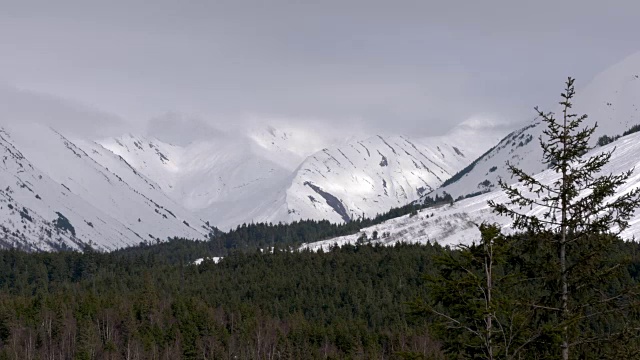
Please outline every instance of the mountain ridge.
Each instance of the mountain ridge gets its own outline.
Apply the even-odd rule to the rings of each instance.
[[[504,233],[512,233],[511,219],[492,212],[487,202],[491,199],[497,203],[507,203],[507,196],[501,191],[494,191],[453,202],[419,210],[416,215],[406,215],[363,229],[359,233],[304,245],[301,247],[313,250],[328,249],[334,245],[354,244],[365,235],[371,242],[392,245],[399,242],[418,243],[436,242],[443,245],[469,244],[479,239],[480,233],[477,225],[485,222],[498,224]],[[602,174],[620,173],[633,168],[640,169],[640,159],[637,155],[640,151],[640,133],[635,133],[623,137],[616,141],[603,147],[595,148],[584,156],[589,156],[615,149],[611,161],[602,169]],[[629,221],[630,227],[620,234],[623,239],[630,240],[640,237],[640,211]],[[612,199],[640,186],[640,171],[636,170],[627,183],[619,189]],[[553,183],[559,176],[550,169],[533,176],[547,184]],[[534,206],[531,210],[525,211],[528,215],[542,215],[544,209]],[[371,240],[374,232],[381,235],[378,239]],[[526,189],[516,185],[526,193]]]
[[[421,193],[437,188],[441,182],[477,155],[481,148],[496,141],[504,131],[499,123],[484,127],[477,120],[473,125],[482,129],[482,133],[470,133],[468,129],[471,125],[463,123],[452,131],[452,135],[415,140],[400,136],[385,136],[379,135],[343,142],[334,142],[316,152],[299,151],[300,143],[308,135],[282,131],[272,126],[265,127],[261,133],[254,131],[245,136],[217,141],[198,141],[182,147],[143,137],[130,135],[100,141],[101,145],[127,160],[134,168],[152,179],[157,178],[166,193],[174,200],[222,229],[228,229],[245,222],[287,222],[306,219],[327,219],[334,222],[342,222],[365,216],[370,217],[417,199]],[[369,186],[373,189],[363,196],[362,186]],[[471,134],[477,141],[468,141]],[[321,142],[310,138],[311,144]]]
[[[157,185],[141,176],[115,157],[109,159],[113,168],[104,167],[96,161],[96,157],[109,157],[108,153],[101,153],[98,148],[83,147],[56,131],[45,126],[31,125],[3,127],[1,137],[3,166],[0,176],[0,186],[3,190],[0,199],[3,222],[4,242],[9,245],[36,250],[50,250],[58,248],[81,249],[87,245],[97,249],[110,250],[147,241],[164,240],[168,236],[185,236],[197,239],[205,239],[209,231],[206,224],[182,209],[158,190]],[[54,161],[63,158],[64,162]]]
[[[640,52],[628,57],[598,74],[594,79],[577,89],[573,110],[577,113],[590,115],[584,123],[589,126],[599,125],[591,139],[591,145],[595,146],[600,136],[607,135],[614,135],[622,133],[640,122]],[[538,142],[540,138],[544,139],[543,130],[538,119],[534,118],[517,130],[504,137],[496,146],[474,161],[474,166],[459,174],[431,194],[427,194],[421,201],[425,202],[427,196],[432,197],[446,193],[455,199],[495,190],[499,179],[510,177],[504,165],[507,161],[533,175],[546,169],[542,162],[542,152]],[[478,184],[485,182],[489,184],[485,189],[478,189]],[[548,107],[554,111],[558,107]]]

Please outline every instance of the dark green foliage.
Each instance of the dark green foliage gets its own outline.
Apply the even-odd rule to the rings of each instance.
[[[418,353],[430,359],[440,358],[439,343],[430,337],[425,321],[407,321],[405,303],[417,297],[426,297],[423,275],[433,270],[432,257],[446,250],[438,246],[399,245],[394,247],[366,246],[337,248],[325,253],[277,251],[273,254],[232,252],[218,264],[206,261],[201,265],[169,265],[162,252],[155,259],[115,253],[82,253],[69,252],[30,254],[15,250],[0,251],[0,355],[5,350],[14,359],[28,358],[29,351],[36,358],[51,358],[50,354],[65,358],[115,359],[136,358],[203,359],[233,358],[246,359],[280,358],[289,359],[366,359],[389,358],[399,351]]]
[[[612,136],[604,135],[599,138],[597,142],[598,147],[599,146],[603,146],[611,143],[621,138],[621,137],[629,135],[634,133],[640,131],[640,124],[638,124],[633,126],[627,130],[624,131],[622,135],[618,135]]]
[[[540,140],[544,162],[558,175],[553,183],[545,183],[510,164],[506,166],[520,184],[512,186],[500,179],[500,184],[509,199],[507,204],[488,202],[494,211],[513,220],[511,227],[520,232],[508,237],[502,236],[497,227],[480,225],[482,236],[480,243],[462,247],[438,259],[439,273],[429,281],[430,294],[427,302],[419,301],[413,303],[414,313],[432,319],[435,332],[443,342],[443,349],[451,359],[630,359],[640,357],[640,309],[636,243],[625,243],[616,236],[628,226],[629,220],[640,203],[640,189],[634,189],[612,199],[618,189],[631,177],[633,170],[616,175],[602,174],[602,169],[610,160],[612,152],[583,157],[590,150],[589,141],[596,127],[583,127],[582,122],[588,117],[570,113],[574,93],[573,79],[569,78],[561,100],[562,116],[559,121],[553,115],[536,109],[546,128]],[[542,214],[528,213],[534,207],[542,208]]]
[[[437,276],[427,276],[429,293],[425,301],[412,302],[412,313],[422,319],[430,319],[433,331],[443,342],[443,350],[453,358],[488,358],[488,334],[491,334],[493,359],[556,359],[560,357],[561,329],[559,317],[552,309],[560,307],[561,300],[559,296],[560,283],[556,274],[560,267],[556,245],[541,235],[522,234],[506,237],[497,234],[485,226],[482,240],[470,246],[463,246],[457,251],[443,253],[434,260],[440,266]],[[594,236],[588,244],[570,244],[570,261],[576,263],[575,279],[581,279],[571,290],[573,298],[589,314],[589,318],[574,317],[577,326],[575,335],[582,340],[574,343],[572,349],[572,359],[633,359],[640,354],[640,338],[637,329],[640,319],[637,306],[630,306],[638,302],[637,286],[640,274],[638,270],[640,245],[608,236]],[[487,279],[491,279],[491,302],[486,298],[489,288]],[[485,326],[488,315],[492,318],[491,331]],[[490,258],[493,267],[488,277],[487,264]],[[612,296],[618,296],[614,302],[602,302]],[[593,255],[598,253],[598,257],[586,257],[585,254]],[[608,252],[600,252],[600,248],[607,248]],[[584,277],[578,273],[591,274]]]
[[[242,224],[235,229],[225,233],[214,228],[209,241],[196,241],[173,238],[166,242],[144,242],[134,247],[127,248],[121,251],[115,251],[125,256],[155,257],[161,261],[166,261],[170,264],[178,264],[182,262],[191,262],[199,258],[225,255],[232,251],[253,251],[257,248],[264,249],[275,248],[284,249],[296,247],[304,243],[309,243],[357,233],[364,228],[379,224],[390,219],[409,214],[417,214],[418,210],[422,209],[430,205],[409,204],[405,206],[392,209],[371,219],[367,218],[358,219],[342,224],[334,224],[324,220],[308,220],[298,221],[288,224],[267,224],[263,223],[253,224]],[[444,198],[437,197],[438,201],[444,201],[452,198],[446,194]]]
[[[444,290],[428,287],[425,278],[434,280],[439,268],[451,268],[451,279],[464,275],[439,258],[464,260],[481,270],[482,244],[470,246],[471,254],[434,245],[400,245],[389,247],[365,245],[336,248],[324,253],[276,251],[272,254],[233,251],[218,264],[206,260],[200,267],[176,259],[171,248],[152,249],[161,245],[146,245],[148,252],[122,250],[116,253],[75,252],[27,253],[16,250],[0,250],[0,358],[23,359],[30,350],[38,358],[47,358],[47,354],[64,352],[63,358],[125,359],[129,357],[170,359],[267,358],[276,353],[283,359],[376,359],[381,358],[444,359],[440,344],[457,354],[467,347],[455,347],[462,339],[431,317],[407,317],[408,304],[417,298],[442,300],[440,305],[456,306],[463,314],[478,313],[480,306],[465,311],[465,302],[472,304],[478,290],[463,291],[461,296],[452,296]],[[496,317],[505,309],[519,309],[514,301],[536,298],[550,286],[540,269],[550,272],[558,265],[550,261],[555,250],[543,239],[499,237],[494,243],[500,247],[495,263]],[[613,240],[610,262],[622,257],[628,260],[615,281],[606,284],[612,293],[632,282],[636,283],[640,274],[640,244]],[[556,338],[552,328],[528,347],[521,355],[543,353]],[[585,344],[583,353],[627,355],[633,346],[601,348]],[[623,326],[625,321],[639,318],[637,313],[627,313],[627,320],[613,316],[606,326]],[[638,344],[632,333],[619,334],[620,345]],[[550,321],[543,312],[536,315],[533,329]],[[534,278],[533,274],[540,274],[538,282],[516,283],[521,277]],[[603,323],[595,323],[580,331],[598,331]],[[442,336],[440,340],[434,339],[431,334]]]
[[[574,79],[568,78],[561,102],[562,116],[559,120],[552,114],[535,109],[547,127],[539,141],[543,151],[543,160],[558,177],[552,184],[545,183],[510,164],[506,164],[521,186],[511,186],[501,180],[500,185],[509,198],[508,204],[489,203],[496,213],[510,217],[513,221],[512,227],[542,242],[540,247],[554,249],[546,253],[544,265],[536,275],[544,281],[548,294],[537,300],[536,305],[547,310],[548,316],[542,323],[550,332],[549,341],[558,345],[562,359],[574,358],[585,344],[613,346],[618,335],[630,331],[638,336],[638,325],[616,326],[625,323],[616,316],[624,319],[629,311],[633,311],[639,289],[633,284],[625,284],[612,291],[609,285],[622,279],[623,259],[611,259],[610,254],[613,249],[615,237],[629,226],[629,220],[640,203],[640,189],[635,189],[613,198],[618,188],[626,183],[632,175],[633,169],[620,174],[602,175],[602,169],[610,160],[614,150],[586,157],[582,157],[591,149],[588,142],[598,126],[583,127],[582,123],[588,117],[571,113],[572,100],[575,95]],[[542,215],[531,215],[525,211],[537,205],[543,210]],[[552,342],[554,332],[560,340]]]
[[[598,137],[597,145],[600,146],[604,146],[609,144],[613,142],[619,138],[619,136],[612,137],[605,135],[604,135],[599,138]]]
[[[487,190],[474,192],[468,194],[462,195],[461,195],[455,200],[458,201],[474,197],[479,196],[486,193],[490,191],[489,189],[485,189]]]
[[[640,124],[636,124],[627,130],[623,132],[622,136],[626,136],[636,132],[640,131]]]
[[[423,206],[426,207],[436,206],[446,204],[453,202],[453,197],[449,194],[447,192],[443,192],[442,196],[441,196],[436,193],[435,197],[426,196],[423,201]]]
[[[480,228],[482,236],[480,241],[469,246],[461,245],[459,251],[451,252],[437,258],[440,270],[438,276],[428,278],[432,304],[414,303],[413,312],[424,315],[433,315],[435,329],[444,341],[444,350],[449,353],[466,356],[470,358],[495,358],[514,359],[525,356],[528,344],[538,338],[540,332],[529,325],[535,313],[528,303],[540,292],[535,287],[525,283],[526,279],[520,271],[518,262],[512,261],[516,252],[516,241],[511,237],[501,236],[498,226],[482,224]]]

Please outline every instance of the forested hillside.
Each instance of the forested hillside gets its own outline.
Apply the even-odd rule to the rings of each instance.
[[[439,354],[439,344],[429,335],[424,318],[412,323],[407,316],[407,302],[426,295],[423,274],[433,270],[432,257],[444,249],[434,246],[401,246],[391,247],[347,247],[322,254],[309,252],[263,254],[234,252],[218,264],[206,262],[201,265],[165,265],[164,255],[139,256],[93,253],[57,253],[29,254],[13,250],[0,252],[0,359],[58,358],[75,359],[219,359],[228,358],[249,359],[358,358],[362,359],[385,358],[404,350],[433,355]]]
[[[336,248],[326,253],[277,251],[273,254],[232,252],[218,264],[206,261],[201,265],[183,264],[172,265],[172,250],[132,254],[120,253],[70,252],[30,254],[15,250],[0,251],[0,359],[37,359],[42,358],[85,359],[279,359],[370,359],[393,358],[444,359],[442,344],[456,344],[460,339],[452,331],[437,332],[432,316],[411,316],[411,304],[417,299],[431,299],[432,295],[427,279],[437,275],[443,266],[436,259],[451,254],[451,250],[435,245],[399,245],[392,247],[362,245]],[[629,280],[637,282],[640,271],[640,244],[619,241],[614,256],[623,256],[632,260],[625,273]]]
[[[228,232],[223,232],[216,229],[211,233],[209,241],[201,241],[189,239],[173,238],[166,242],[153,242],[145,241],[136,246],[114,252],[123,256],[156,256],[169,264],[188,263],[200,258],[225,256],[230,251],[252,252],[256,250],[267,251],[274,248],[281,249],[294,249],[305,243],[310,243],[358,233],[362,229],[404,215],[413,214],[428,205],[410,204],[405,206],[392,209],[373,218],[356,219],[347,223],[339,224],[332,223],[326,220],[311,220],[295,221],[289,224],[280,223],[276,224],[259,223],[255,224],[243,224]]]

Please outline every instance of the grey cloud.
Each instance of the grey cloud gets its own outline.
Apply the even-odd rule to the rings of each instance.
[[[75,102],[50,95],[0,85],[0,124],[18,124],[34,122],[44,124],[73,134],[95,137],[119,133],[125,124],[119,117]]]
[[[223,132],[213,127],[204,120],[188,115],[182,114],[175,112],[169,112],[155,117],[148,122],[147,127],[147,135],[151,136],[158,139],[175,145],[184,146],[199,140],[210,140],[214,138],[219,138],[225,135]]]
[[[138,122],[172,110],[215,120],[215,126],[232,128],[246,113],[292,120],[315,118],[335,127],[358,122],[372,131],[435,135],[476,114],[492,114],[501,118],[521,120],[532,115],[531,107],[553,103],[564,78],[571,74],[585,85],[596,73],[637,50],[640,5],[633,1],[618,1],[615,5],[597,1],[441,1],[165,1],[25,1],[3,4],[0,16],[0,79],[19,86],[72,98],[122,115],[125,119]]]

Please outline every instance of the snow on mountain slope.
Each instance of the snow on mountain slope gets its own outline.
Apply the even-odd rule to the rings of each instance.
[[[339,136],[339,135],[324,134],[311,128],[293,127],[282,124],[277,125],[279,126],[270,125],[254,128],[248,132],[248,136],[258,147],[260,154],[266,158],[281,165],[292,172],[309,156],[319,151],[328,146],[341,144],[346,142],[352,137],[348,135]]]
[[[501,124],[475,120],[459,125],[447,136],[413,140],[403,137],[387,137],[375,136],[364,140],[343,142],[335,138],[324,138],[304,129],[279,129],[271,126],[251,131],[247,135],[220,133],[188,144],[172,145],[156,139],[130,135],[101,141],[102,146],[125,159],[133,168],[158,183],[168,196],[221,229],[227,229],[246,222],[286,222],[303,219],[324,219],[339,222],[364,215],[372,216],[417,199],[420,194],[433,190],[505,133]],[[320,146],[339,142],[342,144],[321,148]]]
[[[585,86],[581,86],[578,78],[576,89],[576,96],[573,110],[579,114],[587,113],[589,117],[585,123],[590,126],[597,122],[599,126],[592,138],[593,146],[601,135],[613,136],[621,134],[632,126],[640,123],[640,51],[601,73]],[[499,178],[509,178],[505,164],[507,161],[530,173],[537,173],[546,169],[542,162],[542,153],[539,142],[543,127],[537,119],[522,128],[508,135],[493,148],[451,179],[445,182],[443,186],[435,192],[426,196],[434,197],[436,193],[440,196],[445,192],[456,198],[493,190],[497,186]],[[542,106],[542,111],[557,110],[557,106]]]
[[[83,141],[74,141],[46,126],[31,124],[23,124],[3,128],[0,134],[0,150],[3,161],[0,173],[0,210],[3,214],[1,224],[4,234],[1,246],[19,246],[39,250],[47,250],[59,248],[80,248],[87,244],[106,250],[174,236],[193,238],[204,238],[209,230],[203,222],[169,199],[155,183],[138,173],[122,159],[94,143]]]
[[[463,243],[467,244],[479,238],[480,234],[476,225],[484,221],[499,224],[504,232],[508,233],[512,231],[510,218],[498,216],[491,211],[487,204],[490,199],[498,203],[507,203],[507,196],[501,191],[496,191],[458,201],[452,205],[448,204],[421,210],[417,215],[412,217],[408,215],[393,219],[372,227],[364,229],[358,234],[352,235],[304,245],[303,247],[315,250],[322,248],[326,250],[334,244],[343,245],[349,243],[356,243],[358,238],[365,232],[370,240],[376,231],[379,238],[371,242],[392,245],[398,242],[414,242],[418,243],[435,242],[445,245]],[[604,147],[592,150],[587,156],[606,151],[616,148],[611,160],[603,169],[603,174],[613,173],[617,174],[633,168],[640,169],[640,132],[623,137],[617,141]],[[640,210],[635,215],[630,222],[630,227],[621,234],[622,238],[629,239],[640,237]],[[627,183],[619,189],[613,199],[630,191],[640,186],[640,170],[637,169]],[[553,183],[560,175],[551,170],[547,170],[534,177],[548,184]],[[542,207],[535,207],[526,214],[541,216],[544,211]]]
[[[495,125],[483,128],[487,123],[474,120],[462,124],[445,136],[414,140],[401,136],[392,136],[388,137],[376,136],[360,141],[351,142],[345,145],[327,148],[311,156],[300,166],[292,183],[287,192],[288,211],[293,219],[324,218],[334,222],[342,222],[361,217],[371,217],[385,212],[394,207],[403,206],[417,199],[422,195],[432,191],[475,158],[492,142],[496,141],[503,132]]]
[[[157,183],[164,192],[171,192],[176,185],[179,172],[177,160],[182,154],[181,148],[177,146],[141,137],[137,137],[131,134],[128,134],[117,138],[111,138],[97,142],[103,150],[110,151],[117,156],[121,158],[138,172]],[[102,162],[101,157],[97,162]],[[107,167],[108,164],[101,164]]]
[[[227,229],[248,221],[265,221],[270,216],[274,216],[283,202],[283,190],[287,185],[293,169],[291,163],[294,157],[304,158],[281,145],[273,146],[277,142],[261,138],[265,144],[259,143],[247,136],[225,135],[180,146],[165,143],[157,139],[130,135],[114,139],[107,139],[100,142],[103,147],[126,160],[134,168],[147,177],[156,181],[167,195],[201,217],[208,220],[220,228]],[[287,216],[283,215],[278,218],[283,219]]]

